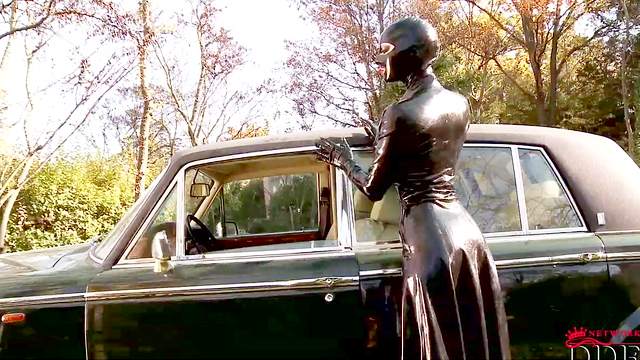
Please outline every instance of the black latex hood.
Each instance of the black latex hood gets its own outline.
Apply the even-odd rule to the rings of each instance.
[[[439,42],[436,30],[426,21],[415,17],[411,17],[397,21],[385,29],[380,38],[380,49],[381,53],[376,57],[376,62],[380,66],[385,66],[385,78],[387,82],[400,81],[406,82],[410,75],[424,72],[433,62],[437,58],[439,51]]]

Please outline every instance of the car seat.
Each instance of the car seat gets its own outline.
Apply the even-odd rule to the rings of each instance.
[[[398,240],[399,238],[399,221],[401,213],[399,200],[397,192],[395,188],[391,188],[385,193],[384,197],[380,201],[373,203],[369,217],[357,220],[355,225],[356,231],[356,236],[358,243],[368,242]]]

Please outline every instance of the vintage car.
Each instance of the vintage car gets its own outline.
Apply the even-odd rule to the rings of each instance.
[[[281,359],[396,358],[400,337],[401,246],[398,233],[400,207],[395,188],[374,204],[352,186],[343,172],[314,159],[314,143],[321,137],[345,137],[361,163],[371,162],[372,152],[361,129],[345,129],[230,141],[192,148],[176,154],[162,173],[109,234],[86,244],[0,256],[0,358],[266,358]],[[573,327],[595,329],[633,329],[640,326],[640,202],[640,170],[619,146],[604,137],[558,129],[501,125],[472,125],[460,158],[456,186],[459,197],[484,233],[498,266],[508,317],[513,358],[569,358],[565,335]]]

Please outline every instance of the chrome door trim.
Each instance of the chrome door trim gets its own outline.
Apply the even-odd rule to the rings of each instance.
[[[386,268],[382,269],[370,270],[359,271],[360,280],[376,279],[382,277],[391,277],[402,276],[402,268]]]
[[[345,276],[343,277],[326,277],[279,281],[245,283],[193,286],[123,290],[98,291],[81,293],[4,298],[0,300],[0,309],[5,309],[27,306],[78,303],[89,301],[122,300],[165,297],[211,295],[238,293],[276,291],[304,290],[323,289],[336,289],[359,286],[359,276]]]
[[[179,259],[173,261],[174,265],[179,266],[187,266],[203,264],[210,264],[243,263],[273,261],[285,261],[307,259],[330,258],[354,256],[353,251],[347,251],[338,247],[317,248],[276,251],[247,253],[243,254],[238,252],[227,254],[205,255],[198,258],[190,257]],[[153,261],[149,259],[138,259],[145,261],[121,263],[114,266],[113,269],[137,268],[147,268],[151,269],[153,266]]]
[[[607,256],[607,261],[619,261],[636,260],[640,259],[640,251],[631,251],[627,252],[623,252],[607,253],[606,258]]]
[[[43,295],[19,297],[0,298],[0,309],[4,309],[28,306],[59,304],[67,304],[84,302],[85,293],[71,293],[67,294],[61,294]]]
[[[605,252],[596,252],[592,253],[572,254],[555,256],[524,258],[494,261],[498,269],[504,269],[525,267],[538,266],[549,266],[577,264],[575,265],[597,262],[606,262],[607,258]]]
[[[87,292],[85,297],[88,302],[97,301],[124,300],[157,298],[162,297],[195,296],[210,295],[233,294],[252,292],[283,291],[298,290],[329,289],[338,289],[346,287],[350,287],[359,286],[359,276],[351,277],[327,277],[303,279],[281,281],[227,284],[176,287],[158,288],[135,289],[131,290],[118,290]]]
[[[494,262],[498,270],[529,267],[568,265],[581,265],[591,263],[607,262],[612,260],[603,252],[596,252],[594,253],[589,253],[562,255],[556,256],[540,257],[524,258],[505,260],[499,260]],[[381,269],[362,271],[360,273],[361,280],[366,280],[391,276],[402,276],[402,268],[386,268]],[[630,255],[640,258],[640,251]],[[624,260],[633,260],[626,257]]]

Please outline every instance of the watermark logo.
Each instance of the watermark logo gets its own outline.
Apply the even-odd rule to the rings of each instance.
[[[565,345],[570,351],[570,359],[603,360],[640,360],[640,341],[635,342],[633,338],[640,339],[640,330],[629,330],[621,329],[615,330],[591,329],[584,327],[574,327],[565,334]]]

